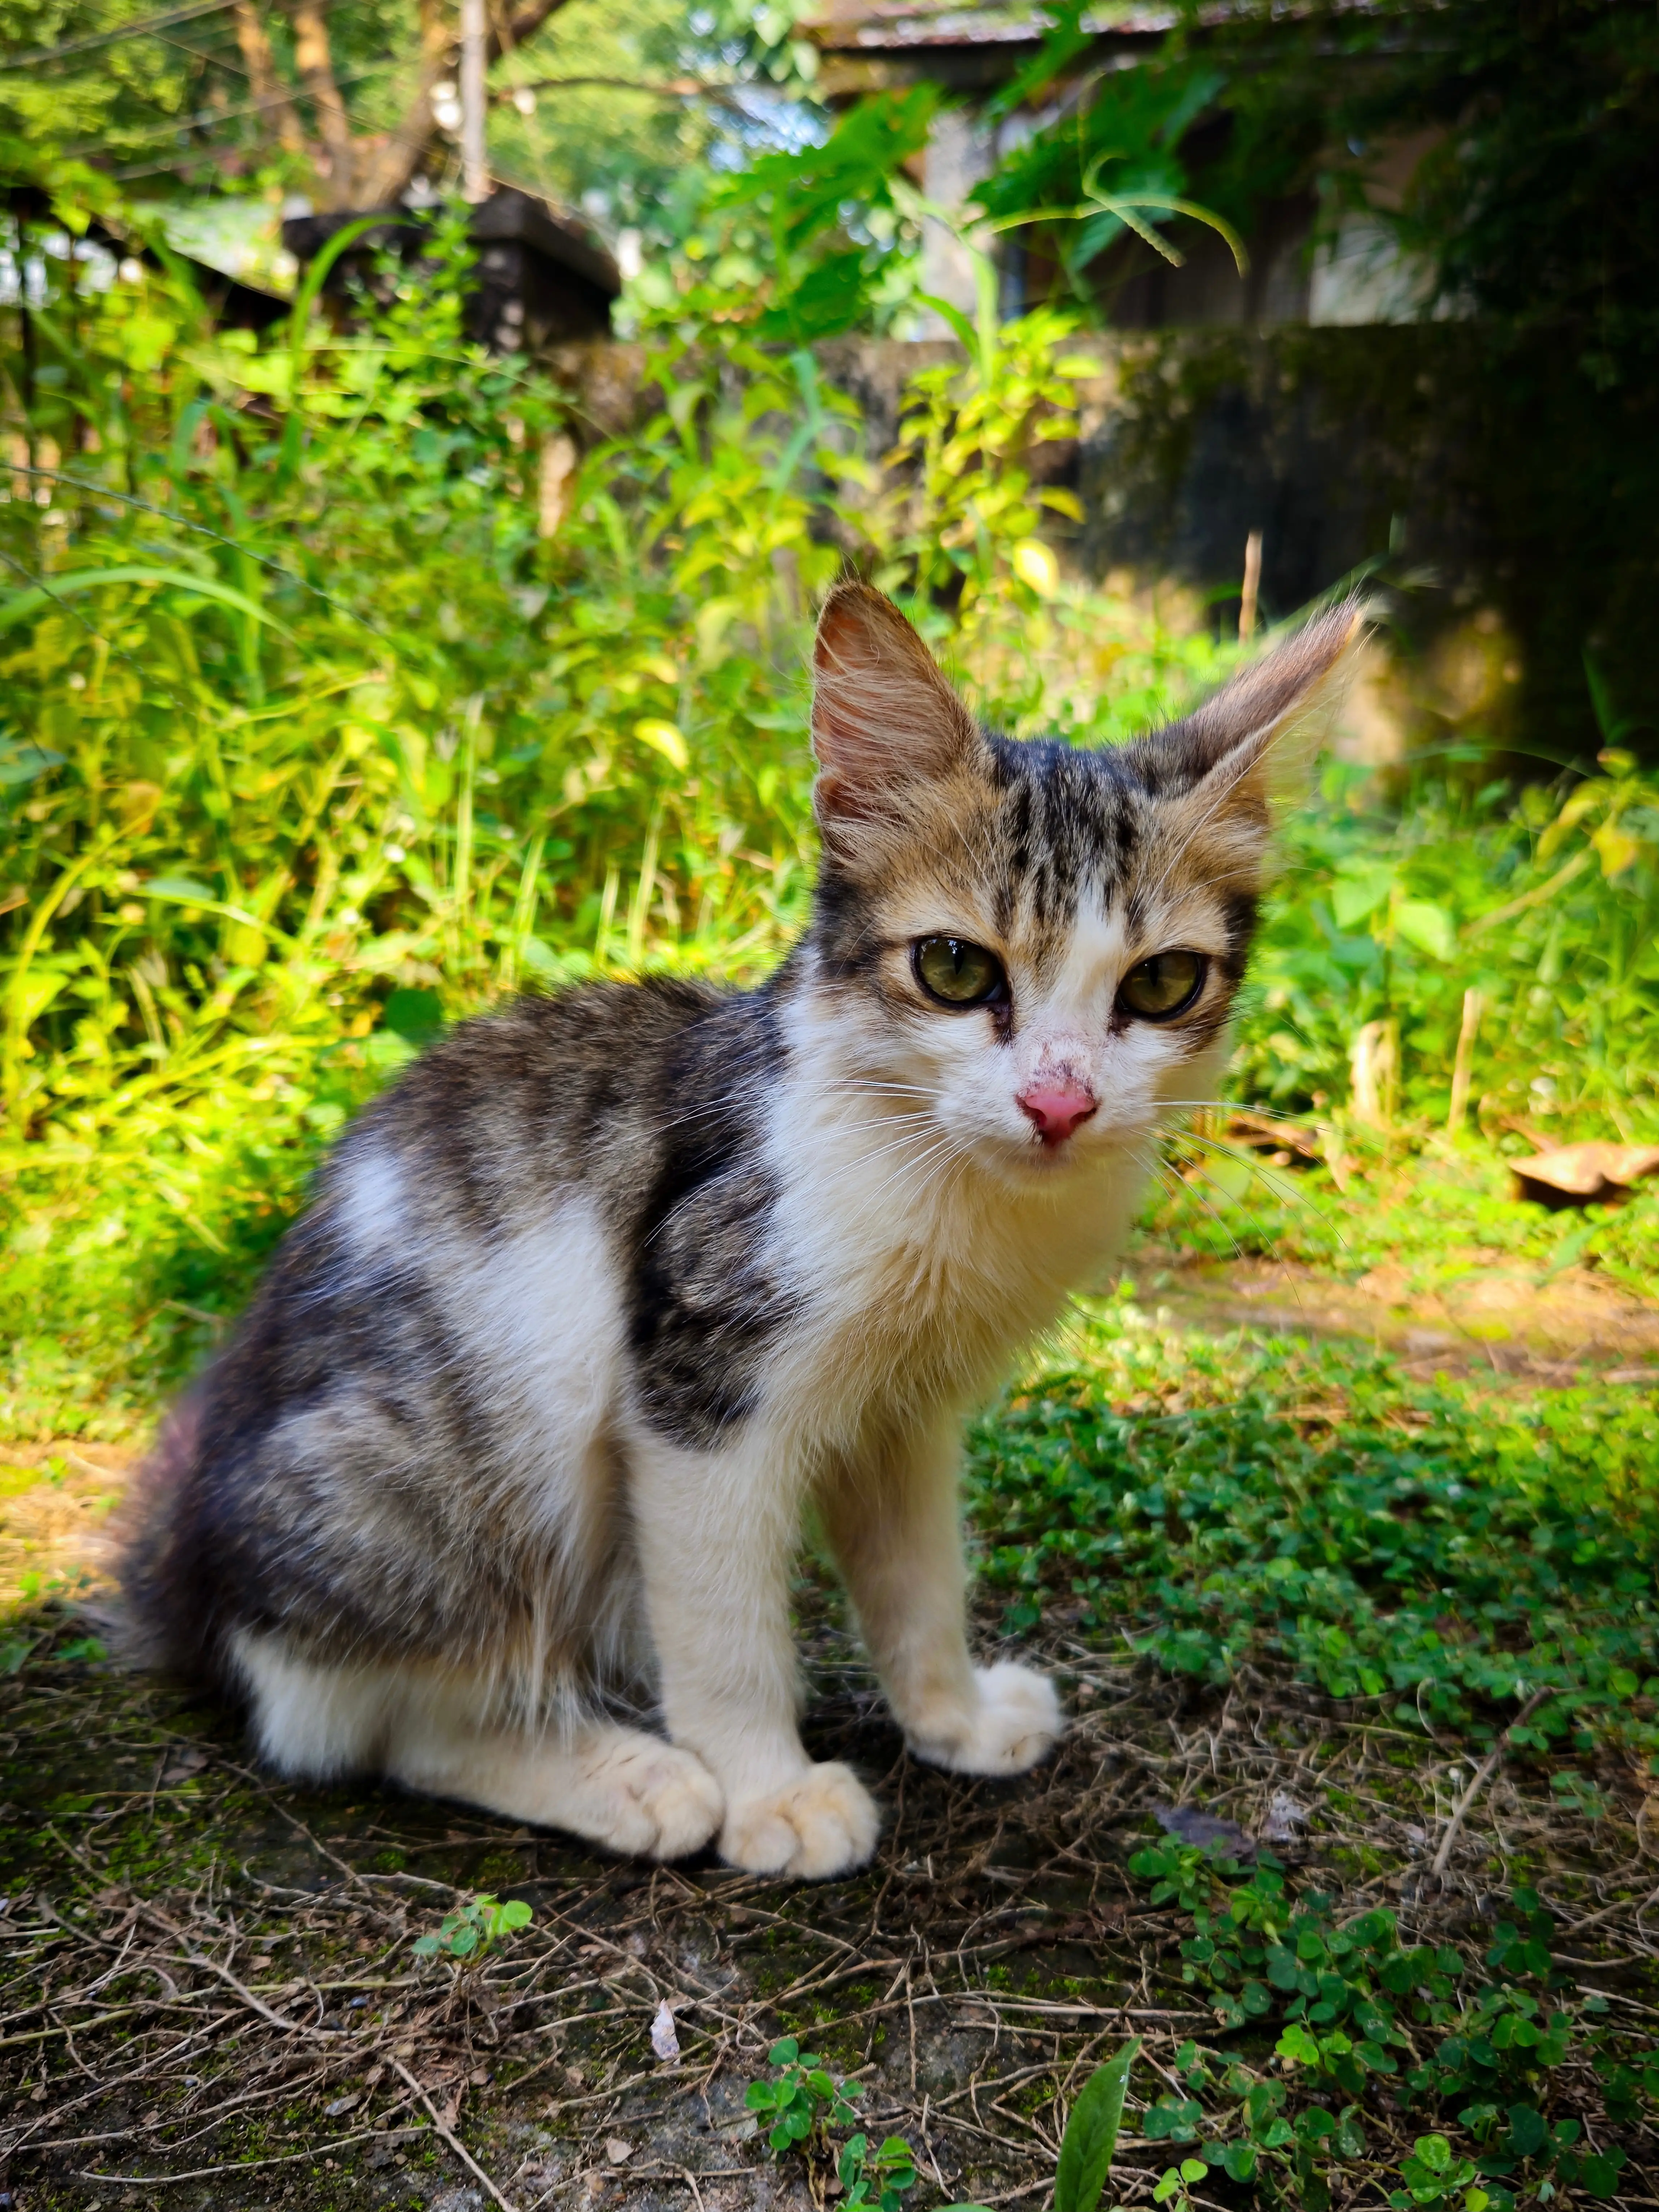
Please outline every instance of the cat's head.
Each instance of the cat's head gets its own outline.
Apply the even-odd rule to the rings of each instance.
[[[1274,799],[1305,765],[1338,698],[1363,618],[1351,605],[1325,614],[1239,674],[1193,714],[1124,746],[1096,750],[995,737],[975,723],[900,611],[869,586],[847,582],[830,594],[818,626],[813,726],[823,862],[810,945],[816,996],[832,1015],[845,1081],[995,1170],[1048,1176],[1137,1146],[1174,1104],[1212,1091],[1231,1005],[1243,975],[1267,860]]]

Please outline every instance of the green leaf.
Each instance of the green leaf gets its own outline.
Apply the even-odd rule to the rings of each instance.
[[[218,895],[214,889],[191,877],[179,875],[155,877],[142,886],[147,896],[184,903],[211,903],[216,902]]]
[[[29,742],[0,750],[0,787],[21,785],[33,781],[49,769],[64,764],[65,756]]]
[[[1442,907],[1426,901],[1404,900],[1395,908],[1394,920],[1396,933],[1408,943],[1437,960],[1449,963],[1456,952],[1455,930],[1449,915]]]
[[[1067,2121],[1060,2154],[1054,2189],[1054,2212],[1095,2212],[1106,2184],[1120,2130],[1130,2069],[1140,2043],[1137,2038],[1128,2042],[1112,2061],[1097,2069],[1077,2098]]]
[[[1276,2046],[1276,2055],[1294,2063],[1316,2066],[1321,2063],[1320,2045],[1315,2037],[1298,2023],[1292,2022],[1283,2031]]]
[[[1620,2148],[1609,2151],[1588,2154],[1580,2163],[1578,2183],[1592,2197],[1605,2198],[1613,2196],[1618,2188],[1620,2172],[1626,2161],[1626,2154]]]
[[[961,309],[937,296],[919,293],[915,296],[918,304],[929,307],[945,320],[971,357],[976,350],[976,334],[971,323]]]
[[[222,603],[249,618],[264,623],[287,641],[298,644],[293,632],[247,595],[216,580],[186,569],[154,565],[122,565],[107,568],[60,571],[52,576],[49,590],[43,586],[27,589],[0,603],[0,630],[3,630],[64,599],[94,589],[127,582],[173,587]]]
[[[1360,866],[1340,872],[1333,883],[1332,902],[1334,915],[1340,927],[1347,929],[1372,913],[1389,897],[1395,881],[1395,871],[1388,865]]]
[[[443,1027],[443,1008],[437,992],[429,989],[404,987],[392,990],[386,1002],[382,1018],[387,1028],[412,1044],[421,1046],[437,1035]]]
[[[769,2055],[770,2063],[775,2066],[782,2066],[794,2062],[799,2057],[799,2047],[796,2039],[784,2037],[773,2045]]]
[[[1544,2117],[1534,2107],[1518,2103],[1508,2108],[1510,2128],[1509,2148],[1514,2155],[1522,2158],[1531,2157],[1545,2144],[1548,2132]]]
[[[684,734],[676,725],[659,718],[643,718],[634,724],[633,733],[637,739],[657,751],[678,770],[684,772],[690,768],[690,753]]]

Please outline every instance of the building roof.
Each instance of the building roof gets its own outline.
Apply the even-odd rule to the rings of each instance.
[[[514,186],[496,185],[489,198],[471,210],[469,235],[479,244],[517,242],[610,303],[619,295],[623,282],[614,258],[588,235],[575,220],[560,214],[543,200]],[[282,226],[283,241],[301,263],[311,260],[338,230],[374,210],[344,210],[289,218]],[[363,235],[353,250],[362,256],[402,239],[415,239],[430,224],[428,211],[398,207],[385,210],[384,221]]]
[[[971,89],[1001,82],[1037,50],[1056,20],[1048,9],[1030,0],[985,0],[976,7],[955,0],[828,0],[821,12],[799,27],[823,58],[820,83],[830,99],[848,98],[927,78],[955,88]],[[1090,58],[1152,52],[1183,18],[1183,9],[1140,0],[1101,0],[1081,18],[1081,28],[1093,36]],[[1195,12],[1197,27],[1220,26],[1246,12],[1239,0],[1211,0]],[[1374,8],[1376,0],[1335,0],[1338,8],[1363,11]],[[1291,0],[1276,12],[1285,17],[1307,12],[1301,0]]]

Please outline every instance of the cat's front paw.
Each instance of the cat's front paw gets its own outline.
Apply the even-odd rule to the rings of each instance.
[[[591,1770],[602,1809],[599,1839],[620,1854],[672,1861],[703,1849],[720,1828],[724,1813],[723,1794],[711,1772],[696,1755],[646,1735],[620,1731]]]
[[[1027,1771],[1048,1755],[1061,1732],[1065,1723],[1056,1692],[1047,1677],[1017,1663],[1005,1662],[974,1671],[975,1703],[966,1710],[926,1716],[907,1730],[908,1747],[918,1758],[958,1773],[988,1776],[1012,1775]]]
[[[826,1879],[865,1865],[874,1851],[880,1820],[873,1801],[848,1768],[836,1762],[814,1765],[779,1789],[733,1802],[728,1811],[720,1849],[729,1863],[753,1874],[782,1874],[806,1879]]]

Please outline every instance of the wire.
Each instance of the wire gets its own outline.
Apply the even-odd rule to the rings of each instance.
[[[647,96],[672,99],[717,98],[745,88],[740,86],[718,86],[688,79],[654,83],[606,76],[579,76],[536,78],[495,88],[489,96],[494,104],[510,102],[518,92],[527,91],[533,93],[575,88],[601,88],[630,91]]]
[[[309,96],[302,90],[283,92],[222,109],[204,109],[189,115],[179,116],[146,131],[123,133],[124,143],[135,147],[152,140],[168,137],[191,130],[205,130],[216,125],[277,107],[289,99],[298,104]],[[338,78],[337,84],[343,88],[404,66],[402,61],[388,61]],[[107,143],[105,140],[85,141],[68,149],[70,155],[94,153]],[[125,169],[109,173],[115,178],[155,173],[153,168]]]
[[[0,59],[0,76],[97,48],[161,33],[173,25],[210,15],[224,13],[239,4],[239,0],[191,0],[191,3],[173,10],[50,47],[33,50],[14,59]],[[318,0],[319,13],[330,12],[340,0]],[[199,54],[201,50],[183,46],[183,52]]]
[[[12,58],[0,60],[0,74],[33,68],[71,55],[162,30],[176,24],[211,14],[226,12],[236,4],[236,0],[191,0],[191,3],[161,14],[46,47],[34,49]]]
[[[343,601],[338,599],[274,559],[187,517],[106,485],[58,470],[21,465],[11,463],[11,472],[68,484],[100,500],[110,500],[167,520],[233,550],[304,590],[383,639],[387,634]]]
[[[216,67],[241,78],[246,82],[251,82],[238,50],[234,47],[228,50],[204,49],[162,33],[155,33],[161,44],[175,52],[196,59],[210,67]]]

